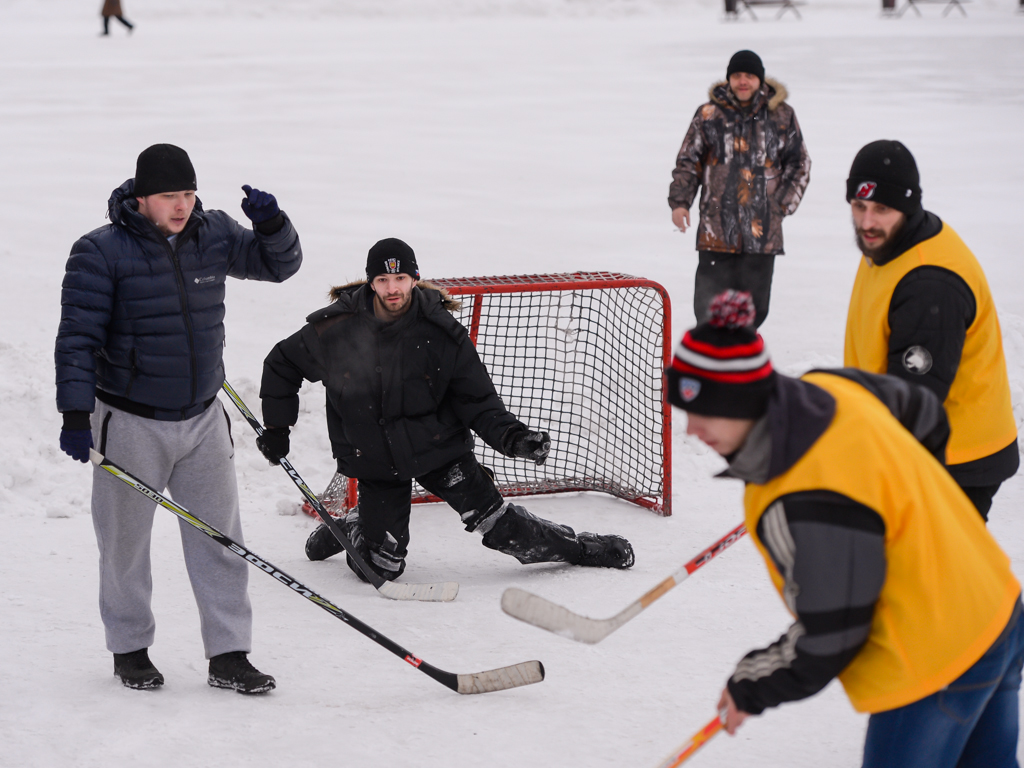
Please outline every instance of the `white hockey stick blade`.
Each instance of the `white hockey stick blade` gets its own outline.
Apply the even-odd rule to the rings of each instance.
[[[546,599],[517,588],[509,588],[503,594],[501,604],[503,611],[514,618],[576,641],[593,644],[598,642],[635,617],[653,602],[684,581],[695,571],[710,561],[746,534],[745,524],[741,523],[711,546],[705,549],[674,573],[666,578],[616,615],[606,619],[592,619],[573,612]]]
[[[378,588],[378,592],[388,598],[396,600],[436,602],[448,602],[454,600],[459,590],[459,584],[455,582],[423,583],[404,583],[386,582]]]
[[[575,641],[593,644],[599,642],[638,614],[644,607],[637,601],[618,614],[607,619],[592,619],[573,612],[540,596],[513,587],[507,589],[502,595],[501,606],[505,613],[517,619]]]
[[[515,665],[478,673],[468,674],[459,674],[457,678],[459,694],[473,694],[491,692],[524,686],[543,681],[545,674],[543,666],[540,661],[529,661]]]

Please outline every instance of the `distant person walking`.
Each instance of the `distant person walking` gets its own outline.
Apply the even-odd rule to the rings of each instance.
[[[668,196],[674,225],[685,233],[690,225],[689,210],[700,187],[699,221],[696,245],[699,255],[694,294],[694,313],[698,323],[702,321],[713,297],[728,289],[751,292],[756,310],[755,327],[762,325],[768,313],[775,256],[783,254],[782,218],[795,213],[809,181],[811,163],[795,113],[785,101],[788,94],[782,83],[766,78],[763,63],[757,54],[746,49],[733,55],[727,67],[727,79],[711,86],[708,102],[697,109],[679,151]]]
[[[111,16],[115,18],[125,26],[130,34],[133,29],[134,25],[124,18],[120,0],[104,0],[101,12],[103,19],[103,36],[109,35],[109,24]]]

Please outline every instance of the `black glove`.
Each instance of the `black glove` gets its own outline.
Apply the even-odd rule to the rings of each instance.
[[[91,429],[62,429],[60,436],[60,449],[76,460],[87,464],[90,456],[89,452],[93,447],[93,442]]]
[[[525,428],[507,436],[506,445],[506,454],[510,456],[529,459],[540,465],[544,463],[550,451],[551,443],[548,433],[544,432],[535,432]]]
[[[279,465],[282,458],[286,457],[290,450],[289,427],[266,428],[261,436],[257,437],[256,442],[258,448],[271,465]]]
[[[272,194],[253,188],[247,184],[241,187],[246,194],[241,203],[242,212],[255,224],[261,224],[269,221],[279,215],[280,211],[276,199]]]

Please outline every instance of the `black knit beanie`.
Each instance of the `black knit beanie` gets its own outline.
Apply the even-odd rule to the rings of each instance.
[[[188,155],[182,148],[169,144],[157,144],[147,148],[138,156],[134,182],[133,196],[144,197],[154,194],[187,190],[197,190],[196,174]]]
[[[857,199],[874,201],[895,209],[909,216],[921,209],[921,193],[918,170],[914,157],[901,142],[889,140],[878,140],[864,146],[857,154],[853,162],[847,182],[847,202]]]
[[[759,56],[751,50],[741,50],[734,54],[730,60],[727,70],[727,78],[733,74],[738,72],[751,74],[757,76],[762,84],[765,79],[765,73],[763,64]]]
[[[755,315],[755,307],[750,293],[728,290],[716,296],[709,307],[708,320],[686,333],[675,351],[673,362],[666,370],[668,399],[675,406],[685,411],[707,416],[757,419],[767,412],[769,397],[774,388],[776,375],[762,337],[752,327]]]
[[[418,281],[420,276],[414,252],[412,248],[402,240],[395,238],[388,238],[379,241],[369,250],[367,259],[366,270],[367,281],[372,281],[375,277],[382,274],[408,274]]]

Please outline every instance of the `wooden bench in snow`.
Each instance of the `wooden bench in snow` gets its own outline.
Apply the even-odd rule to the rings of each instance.
[[[906,0],[906,4],[896,13],[897,17],[901,17],[908,9],[912,8],[919,17],[923,15],[917,5],[924,4],[929,4],[944,3],[945,7],[941,15],[944,17],[956,6],[964,17],[968,16],[962,5],[972,0]]]
[[[806,4],[800,0],[737,0],[742,7],[739,16],[744,11],[748,11],[755,22],[758,18],[754,12],[753,6],[776,6],[781,7],[775,19],[781,18],[785,14],[787,10],[790,10],[796,15],[798,19],[802,19],[797,6]]]

